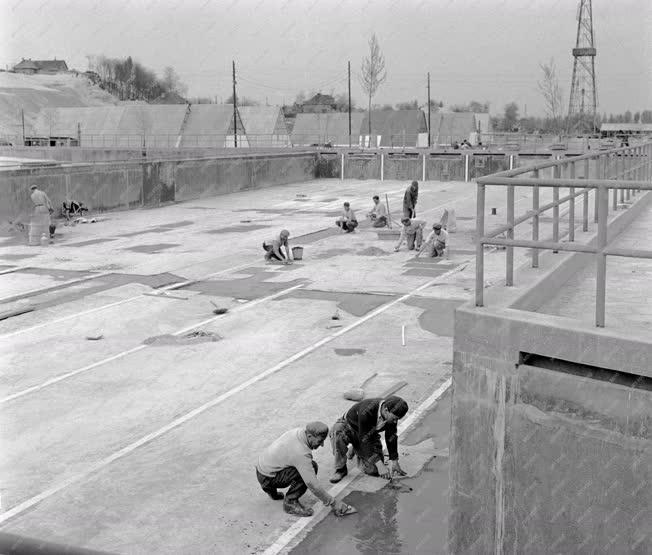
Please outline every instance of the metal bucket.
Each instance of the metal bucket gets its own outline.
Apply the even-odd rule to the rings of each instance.
[[[294,246],[296,247],[292,247],[292,253],[294,260],[302,260],[303,252],[303,247],[299,246]]]

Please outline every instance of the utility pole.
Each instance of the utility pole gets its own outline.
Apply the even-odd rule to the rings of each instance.
[[[23,146],[25,146],[26,139],[25,134],[25,126],[24,113],[24,109],[21,109],[22,129]]]
[[[237,138],[237,113],[236,84],[235,61],[232,62],[233,74],[233,112],[234,134],[234,145],[236,149],[238,147]]]
[[[352,123],[351,122],[351,66],[349,60],[348,65],[348,124],[349,144],[349,148],[351,148]]]
[[[431,148],[431,107],[430,84],[430,74],[428,71],[427,78],[427,90],[428,98],[427,102],[428,106],[428,148]]]

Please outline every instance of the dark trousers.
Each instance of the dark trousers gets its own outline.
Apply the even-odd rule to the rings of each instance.
[[[285,499],[289,501],[298,500],[307,490],[307,486],[298,471],[295,467],[286,467],[279,471],[272,477],[264,476],[256,469],[257,478],[262,488],[266,493],[270,493],[274,492],[278,489],[289,487],[285,495]],[[318,466],[316,462],[312,460],[312,464],[316,474],[318,471]]]
[[[350,427],[344,418],[340,418],[333,426],[329,434],[335,460],[335,470],[341,470],[346,468],[347,464],[347,457],[348,445],[351,444],[362,465],[363,470],[366,474],[375,475],[379,474],[375,465],[379,461],[383,461],[384,459],[380,437],[377,433],[371,434],[366,438],[359,438]]]
[[[267,259],[271,259],[273,258],[282,262],[285,258],[281,250],[279,248],[279,253],[281,254],[281,258],[280,258],[274,253],[273,248],[271,245],[267,245],[266,243],[263,243],[263,248],[267,254],[265,258]]]
[[[338,221],[336,222],[339,228],[340,226],[344,231],[351,232],[358,226],[358,222],[355,220],[351,220],[347,222],[343,221]]]
[[[374,228],[378,228],[385,227],[387,224],[387,218],[384,216],[378,216],[373,220],[373,224],[372,224]]]

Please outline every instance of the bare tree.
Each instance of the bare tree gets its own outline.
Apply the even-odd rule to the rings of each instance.
[[[370,136],[371,134],[371,105],[372,99],[380,86],[386,79],[385,62],[376,37],[374,33],[369,41],[369,56],[363,60],[360,78],[360,83],[368,98],[368,130]]]
[[[543,95],[545,103],[546,114],[551,119],[555,134],[559,132],[561,128],[561,123],[563,110],[562,105],[562,91],[556,73],[554,58],[547,64],[539,63],[543,75],[542,80],[537,83],[539,92]]]

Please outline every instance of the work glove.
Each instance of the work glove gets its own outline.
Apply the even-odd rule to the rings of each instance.
[[[389,466],[391,475],[394,476],[406,476],[407,474],[401,467],[398,461],[399,460],[390,460]]]

